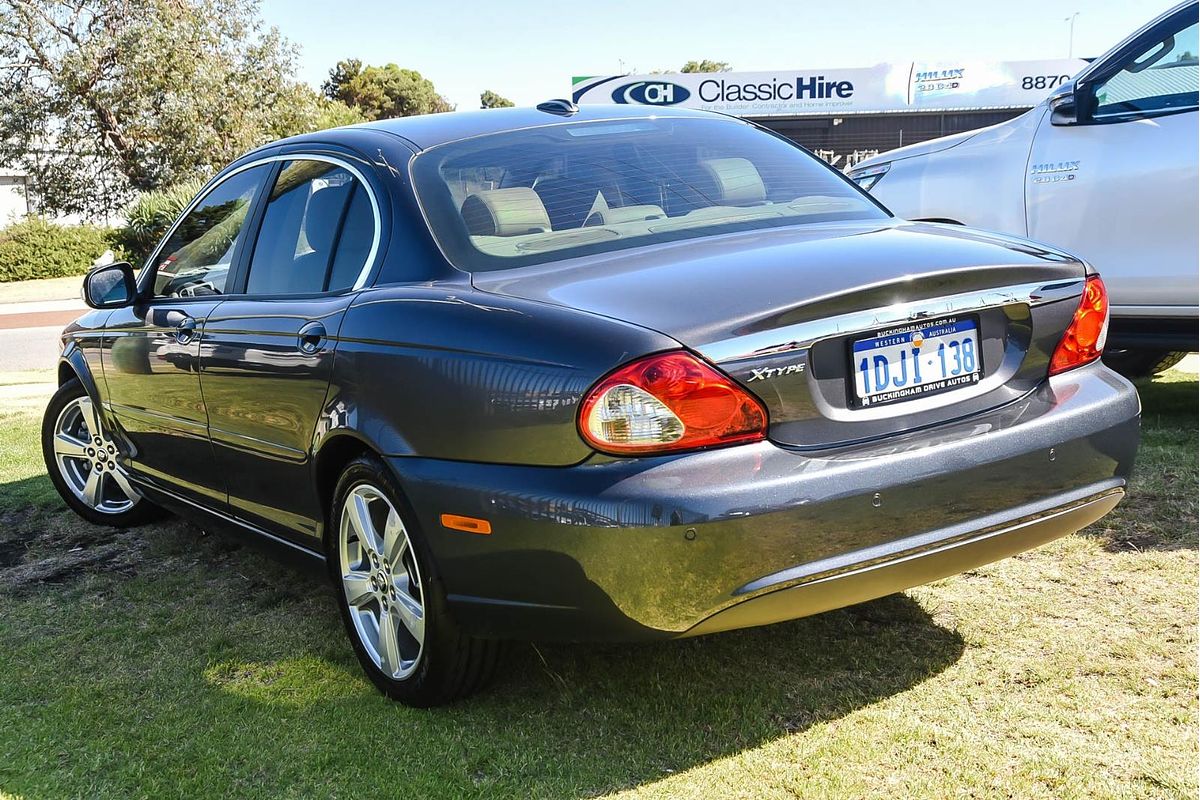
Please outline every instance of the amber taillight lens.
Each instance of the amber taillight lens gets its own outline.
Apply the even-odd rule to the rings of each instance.
[[[1050,361],[1049,374],[1054,375],[1093,362],[1101,356],[1107,335],[1109,320],[1109,306],[1106,288],[1099,275],[1091,275],[1086,280],[1082,298],[1071,323],[1065,332]]]
[[[579,417],[579,431],[589,445],[600,451],[618,455],[667,453],[690,449],[760,440],[766,436],[767,418],[765,409],[758,400],[729,377],[694,355],[680,351],[649,356],[622,366],[598,382],[585,397]]]

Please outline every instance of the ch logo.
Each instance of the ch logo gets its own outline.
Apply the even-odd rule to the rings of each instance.
[[[685,102],[690,96],[690,91],[685,87],[667,82],[655,82],[639,81],[619,87],[613,91],[612,98],[614,102],[624,104],[639,104],[665,106]]]

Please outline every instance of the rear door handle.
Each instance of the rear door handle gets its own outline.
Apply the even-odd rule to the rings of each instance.
[[[298,336],[300,351],[307,354],[314,354],[321,350],[326,339],[327,332],[323,324],[319,322],[313,321],[304,325],[300,330]]]

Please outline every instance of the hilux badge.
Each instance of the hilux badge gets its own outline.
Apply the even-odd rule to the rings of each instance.
[[[747,381],[747,383],[790,375],[803,372],[805,365],[801,363],[789,365],[785,367],[772,367],[757,369],[751,368],[751,376]]]

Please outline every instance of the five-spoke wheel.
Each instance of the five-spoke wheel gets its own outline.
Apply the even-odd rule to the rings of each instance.
[[[120,527],[137,524],[151,518],[157,509],[141,497],[127,476],[118,459],[120,452],[116,443],[104,427],[97,408],[78,380],[70,380],[62,385],[48,404],[42,426],[43,456],[52,482],[63,500],[78,514],[93,523]]]
[[[406,529],[396,509],[379,488],[363,482],[352,489],[343,504],[338,532],[339,560],[343,591],[360,641],[378,668],[391,679],[403,679],[411,675],[421,658],[425,637],[425,619],[420,574]]]
[[[326,539],[326,555],[341,615],[357,656],[369,678],[384,694],[413,706],[424,707],[442,704],[477,690],[493,675],[500,648],[499,642],[475,638],[463,632],[452,618],[429,544],[392,470],[376,457],[364,455],[349,462],[342,471],[333,493]]]
[[[90,508],[105,514],[119,514],[130,510],[140,499],[116,461],[117,448],[104,432],[91,399],[85,395],[69,401],[59,413],[54,427],[53,448],[57,468],[64,481],[78,499]]]

